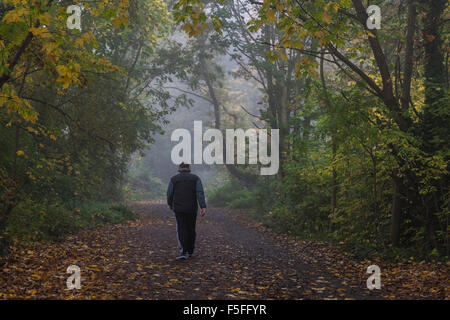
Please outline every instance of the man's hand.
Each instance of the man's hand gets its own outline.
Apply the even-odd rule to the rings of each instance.
[[[200,211],[200,215],[201,217],[205,216],[206,212],[206,208],[201,208]]]

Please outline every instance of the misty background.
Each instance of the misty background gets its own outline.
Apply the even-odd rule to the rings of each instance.
[[[180,127],[190,131],[192,140],[192,158],[193,156],[193,131],[194,121],[203,121],[203,132],[210,128],[214,128],[214,106],[209,97],[206,86],[201,79],[197,90],[189,87],[190,81],[183,81],[174,76],[166,87],[173,97],[183,94],[190,100],[188,105],[180,107],[166,116],[162,130],[154,135],[154,142],[143,150],[132,157],[129,167],[128,183],[125,187],[131,200],[160,200],[165,199],[166,188],[171,177],[177,173],[178,165],[172,163],[171,156],[172,148],[179,142],[171,142],[171,133]],[[240,76],[240,66],[225,52],[224,54],[214,58],[214,64],[220,68],[221,77],[219,90],[221,100],[227,113],[224,115],[231,118],[226,128],[232,129],[237,128],[247,129],[262,125],[259,114],[264,95],[256,82],[244,77]],[[191,164],[191,172],[196,174],[202,179],[207,199],[209,191],[220,185],[228,182],[232,177],[223,165]],[[194,42],[183,32],[175,31],[168,41],[178,43],[186,48],[190,42]],[[195,55],[202,53],[200,49],[188,49]],[[235,127],[235,120],[238,119],[239,126]],[[204,147],[210,142],[202,142]],[[246,153],[246,161],[248,161],[248,153]],[[163,42],[161,46],[168,45]]]

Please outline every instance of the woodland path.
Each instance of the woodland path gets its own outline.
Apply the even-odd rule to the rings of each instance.
[[[196,251],[193,257],[182,262],[175,259],[178,250],[173,215],[164,203],[142,202],[134,205],[135,210],[141,215],[139,220],[119,225],[108,226],[93,230],[87,230],[71,236],[61,243],[39,244],[32,248],[18,249],[12,253],[12,260],[0,269],[0,298],[79,299],[376,299],[381,297],[379,291],[369,291],[366,287],[365,265],[350,265],[344,256],[333,256],[326,247],[273,234],[261,226],[239,217],[239,211],[210,208],[204,218],[198,218]],[[72,264],[81,268],[81,290],[66,290],[67,269]],[[355,272],[359,272],[357,277],[344,277]]]

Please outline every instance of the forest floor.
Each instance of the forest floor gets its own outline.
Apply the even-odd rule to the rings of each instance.
[[[210,208],[204,218],[198,218],[196,251],[193,257],[181,262],[175,259],[178,249],[173,215],[165,204],[153,202],[141,202],[133,205],[140,216],[139,220],[119,225],[106,226],[93,230],[86,230],[57,243],[37,243],[30,246],[14,246],[7,263],[0,267],[0,299],[263,299],[450,299],[449,264],[441,263],[397,264],[385,264],[381,261],[357,261],[332,245],[315,241],[304,241],[281,235],[277,235],[260,225],[242,217],[242,211]],[[371,263],[381,267],[381,289],[369,291],[366,286],[367,268]],[[78,265],[81,271],[81,290],[67,290],[66,281],[70,274],[65,272],[69,265]]]

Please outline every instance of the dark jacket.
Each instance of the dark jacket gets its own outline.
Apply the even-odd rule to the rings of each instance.
[[[190,213],[197,212],[198,204],[199,204],[201,208],[206,208],[205,196],[202,184],[200,179],[198,176],[187,171],[181,171],[180,173],[172,177],[169,184],[167,192],[167,202],[169,206],[171,206],[174,212],[183,213]]]

